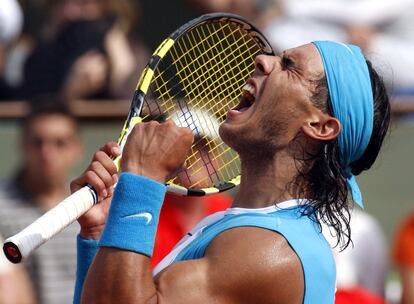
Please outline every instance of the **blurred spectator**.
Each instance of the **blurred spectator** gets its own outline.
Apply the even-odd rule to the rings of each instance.
[[[2,253],[0,255],[0,304],[32,304],[36,303],[32,286],[25,270],[22,265],[15,265],[10,263]],[[0,242],[2,245],[3,240],[0,235]]]
[[[382,298],[370,292],[365,289],[357,287],[353,287],[349,289],[340,289],[336,291],[335,298],[335,304],[386,304],[386,301]]]
[[[49,18],[46,23],[46,35],[53,35],[54,30],[56,32],[60,30],[68,23],[81,20],[88,21],[101,20],[101,19],[110,17],[115,18],[120,29],[125,33],[130,33],[136,25],[140,14],[138,1],[134,0],[117,1],[111,0],[44,0],[46,9],[49,16]]]
[[[383,297],[385,293],[385,280],[388,270],[388,253],[384,234],[379,224],[378,220],[369,214],[356,207],[352,210],[351,231],[352,244],[346,249],[336,254],[338,287],[350,287],[357,286],[365,288],[379,296]]]
[[[65,107],[56,102],[38,103],[23,121],[20,151],[22,155],[22,164],[20,169],[12,179],[3,182],[0,186],[0,233],[6,238],[18,232],[30,224],[46,211],[54,206],[69,194],[67,181],[71,170],[82,154],[82,149],[77,134],[77,126],[75,118],[67,111]],[[37,302],[44,304],[57,304],[72,303],[76,258],[76,250],[75,237],[79,230],[78,223],[74,223],[37,250],[26,260],[24,264],[32,280],[36,294]]]
[[[16,38],[20,32],[22,27],[22,12],[18,2],[14,0],[3,0],[0,9],[0,43],[3,45],[7,45]]]
[[[90,0],[60,0],[56,1],[47,1],[47,6],[50,16],[47,23],[49,31],[49,39],[38,47],[28,59],[25,67],[23,93],[23,99],[47,93],[58,93],[67,100],[90,98],[128,98],[132,96],[139,72],[143,69],[149,57],[147,50],[139,40],[131,35],[131,31],[136,23],[137,11],[132,1]]]
[[[401,304],[409,304],[414,303],[414,212],[401,224],[395,238],[395,242],[393,250],[393,259],[395,264],[398,268],[402,287],[402,293]]]
[[[14,42],[20,33],[22,28],[23,20],[21,8],[16,0],[2,0],[0,7],[0,100],[8,99],[13,96],[13,87],[10,83],[10,74],[5,72],[9,69],[7,69],[7,65],[9,52],[9,49]]]
[[[244,17],[258,26],[263,27],[270,20],[278,14],[278,0],[186,0],[186,2],[194,7],[203,13],[220,12],[224,12],[233,13]]]
[[[378,222],[374,217],[363,211],[355,207],[352,211],[351,218],[351,238],[352,242],[345,250],[340,251],[338,246],[334,247],[334,256],[337,268],[337,290],[336,303],[383,303],[385,294],[385,280],[388,270],[388,254],[384,234]],[[336,245],[329,231],[324,230],[325,236],[332,246]],[[360,302],[350,302],[351,299],[360,299]]]
[[[414,24],[414,0],[398,0],[394,1],[380,0],[356,0],[352,1],[342,0],[327,1],[323,0],[279,0],[281,4],[283,17],[274,20],[267,28],[266,35],[277,50],[282,50],[314,40],[330,40],[354,43],[360,45],[371,60],[378,66],[383,67],[383,73],[388,83],[393,86],[396,92],[414,90],[414,76],[411,72],[414,67],[414,59],[412,55],[414,51],[414,38],[412,31]]]

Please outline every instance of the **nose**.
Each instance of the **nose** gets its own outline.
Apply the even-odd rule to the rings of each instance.
[[[270,74],[273,69],[275,60],[274,56],[264,55],[257,55],[255,59],[255,68],[256,72],[260,72],[262,74],[266,75]]]

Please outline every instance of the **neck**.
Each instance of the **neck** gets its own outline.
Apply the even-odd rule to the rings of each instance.
[[[39,178],[38,176],[34,177],[30,176],[30,174],[24,174],[22,180],[22,186],[25,192],[29,195],[30,199],[34,204],[43,209],[47,210],[53,207],[63,199],[68,193],[65,183],[58,180],[54,180],[48,183],[45,179]]]
[[[241,157],[242,161],[241,180],[240,189],[234,200],[233,207],[254,208],[261,208],[273,205],[288,200],[296,198],[295,186],[293,182],[298,173],[297,164],[290,154],[282,151],[274,155],[273,159],[249,159]]]

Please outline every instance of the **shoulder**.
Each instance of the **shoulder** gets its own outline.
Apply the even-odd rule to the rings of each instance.
[[[25,203],[24,198],[23,191],[14,184],[10,182],[4,181],[0,183],[0,205],[3,210],[10,208],[15,208],[26,207]]]
[[[6,181],[0,181],[0,205],[3,209],[9,207],[7,206],[12,207],[17,202],[16,198],[14,194],[15,190],[11,185],[11,184]]]
[[[5,180],[0,180],[0,195],[3,196],[7,193],[9,188],[10,188],[10,182],[9,182]]]
[[[227,230],[216,237],[207,249],[205,257],[210,260],[214,260],[214,265],[219,265],[220,272],[226,275],[226,277],[236,290],[240,297],[244,299],[254,297],[254,301],[262,303],[277,301],[279,303],[301,303],[303,299],[304,289],[304,278],[303,271],[300,260],[285,238],[281,235],[273,231],[267,229],[255,227],[239,227]]]
[[[300,261],[286,240],[279,234],[263,228],[251,227],[238,227],[224,231],[213,239],[202,258],[182,261],[173,264],[159,273],[155,279],[160,294],[171,303],[235,303],[239,304],[262,303],[295,304],[302,304],[304,299],[304,276]]]
[[[0,182],[0,230],[4,237],[9,236],[14,233],[24,228],[38,218],[42,214],[41,210],[37,208],[32,206],[29,202],[25,201],[19,189],[11,183],[7,182]]]

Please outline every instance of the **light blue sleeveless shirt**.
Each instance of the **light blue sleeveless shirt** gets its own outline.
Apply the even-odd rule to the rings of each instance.
[[[301,215],[301,209],[296,200],[280,203],[288,208],[282,208],[275,206],[258,209],[230,208],[226,211],[217,213],[206,218],[192,230],[154,270],[154,275],[158,274],[161,270],[171,264],[179,261],[202,258],[208,246],[216,236],[225,231],[232,228],[246,226],[258,227],[274,231],[282,235],[288,242],[300,259],[304,273],[305,291],[303,304],[329,304],[334,303],[336,273],[335,264],[331,249],[321,232],[317,224],[308,217]]]

